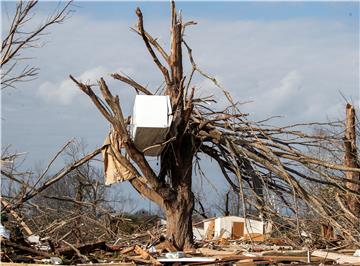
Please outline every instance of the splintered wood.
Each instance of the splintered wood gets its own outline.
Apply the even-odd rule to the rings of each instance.
[[[162,264],[158,261],[146,251],[141,248],[137,245],[136,244],[134,251],[138,254],[144,259],[146,260],[150,260],[150,261],[152,265],[160,265]]]

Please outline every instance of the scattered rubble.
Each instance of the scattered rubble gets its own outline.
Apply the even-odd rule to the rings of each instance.
[[[131,238],[119,238],[115,241],[97,241],[89,243],[71,244],[63,240],[54,245],[50,239],[35,235],[14,239],[10,234],[9,239],[2,237],[1,242],[2,247],[1,254],[2,266],[14,266],[30,264],[35,265],[45,264],[58,265],[95,265],[100,266],[109,265],[113,266],[128,265],[210,265],[283,265],[287,264],[296,265],[333,265],[337,264],[360,265],[360,257],[356,255],[359,250],[351,249],[327,250],[320,250],[298,249],[290,245],[283,245],[280,240],[263,234],[256,234],[251,237],[247,233],[240,236],[229,234],[229,229],[233,233],[232,224],[227,224],[228,228],[223,230],[220,238],[213,236],[213,232],[204,235],[212,235],[213,237],[204,238],[200,240],[196,240],[194,248],[181,251],[177,250],[172,243],[163,236],[167,224],[157,225],[151,230],[132,235]],[[222,220],[238,221],[240,219],[222,217]],[[201,228],[198,224],[194,229]],[[211,231],[208,227],[206,231]],[[21,241],[16,243],[13,241]]]

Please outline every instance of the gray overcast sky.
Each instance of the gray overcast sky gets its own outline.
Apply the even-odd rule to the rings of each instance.
[[[235,99],[242,102],[252,102],[242,106],[243,112],[249,112],[254,119],[260,119],[275,115],[284,115],[277,123],[283,124],[324,120],[343,117],[344,103],[339,92],[355,103],[359,103],[359,2],[287,3],[283,2],[269,3],[257,2],[253,3],[239,2],[216,3],[196,2],[180,2],[179,7],[183,10],[184,18],[197,21],[198,25],[187,29],[186,39],[192,48],[194,57],[201,69],[215,76],[230,91]],[[63,144],[74,137],[83,139],[88,145],[88,151],[101,145],[109,127],[106,122],[88,100],[68,79],[69,73],[91,84],[103,75],[113,91],[119,95],[125,113],[130,114],[135,91],[109,78],[108,74],[120,71],[134,78],[154,91],[161,83],[161,77],[149,56],[140,38],[128,29],[137,22],[133,11],[137,5],[143,8],[146,29],[156,37],[165,47],[169,47],[168,34],[169,24],[168,2],[137,3],[133,2],[78,2],[72,17],[63,24],[53,27],[50,35],[45,36],[46,46],[31,52],[32,62],[41,68],[38,80],[18,85],[17,89],[5,89],[2,93],[2,146],[12,145],[14,150],[28,153],[24,167],[44,166]],[[216,94],[221,105],[223,95],[208,81],[197,78],[195,84],[199,95]],[[2,1],[2,32],[8,24],[6,12],[11,13],[12,3]],[[36,19],[44,19],[47,11],[54,7],[54,3],[40,3]],[[221,173],[207,162],[210,178],[217,186],[224,181],[215,178]]]

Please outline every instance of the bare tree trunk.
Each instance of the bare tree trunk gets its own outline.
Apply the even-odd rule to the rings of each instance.
[[[353,106],[347,103],[346,110],[346,124],[344,141],[345,151],[344,162],[345,166],[353,168],[360,168],[359,164],[357,160],[356,134],[355,129],[355,111]],[[348,194],[347,197],[348,205],[350,210],[356,217],[360,217],[360,203],[357,198],[350,194]],[[360,173],[356,172],[346,171],[346,177],[351,180],[356,181],[360,181]],[[359,191],[360,187],[359,185],[351,182],[347,182],[347,188],[348,188],[354,191]]]
[[[166,94],[170,96],[173,107],[174,117],[173,124],[170,133],[171,137],[176,137],[176,141],[168,146],[166,151],[162,155],[162,169],[166,170],[166,173],[162,172],[160,175],[162,182],[165,182],[165,175],[170,179],[171,187],[175,190],[174,194],[176,194],[174,198],[163,202],[167,221],[167,238],[171,240],[173,244],[177,249],[190,248],[193,244],[192,215],[194,208],[194,195],[192,191],[192,162],[195,150],[193,136],[185,132],[187,122],[185,118],[182,98],[184,89],[183,80],[182,49],[182,21],[177,16],[174,2],[172,0],[171,5],[172,19],[170,64],[171,68],[171,83],[167,86]]]
[[[167,229],[166,234],[167,238],[171,240],[172,244],[179,250],[192,247],[193,243],[192,218],[192,214],[194,206],[194,197],[190,187],[186,185],[177,187],[177,198],[173,201],[166,204],[165,211],[167,222]]]
[[[174,246],[180,250],[184,248],[190,248],[193,244],[192,215],[194,208],[194,195],[192,191],[192,163],[194,151],[194,148],[191,135],[185,134],[177,140],[172,149],[167,149],[162,156],[163,160],[168,162],[164,165],[161,166],[165,169],[170,169],[168,175],[171,181],[171,186],[175,189],[174,193],[175,197],[167,201],[164,201],[164,206],[167,222],[167,238],[172,242]]]

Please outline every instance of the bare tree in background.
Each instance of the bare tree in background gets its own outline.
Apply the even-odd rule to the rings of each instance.
[[[2,32],[3,39],[2,37],[1,57],[0,61],[1,65],[1,88],[16,87],[16,83],[28,81],[35,79],[39,72],[39,68],[28,64],[30,58],[24,56],[24,52],[29,49],[38,48],[42,47],[41,41],[42,37],[46,34],[48,29],[57,24],[61,24],[69,15],[71,11],[69,8],[71,4],[71,2],[60,3],[55,11],[47,17],[45,21],[38,25],[32,25],[36,16],[35,11],[40,2],[36,0],[24,1],[19,0],[16,4],[15,13],[11,15],[11,20],[9,24],[9,27],[6,32]],[[4,18],[2,18],[2,25],[4,21]]]
[[[94,166],[93,158],[101,152],[101,148],[89,154],[84,154],[84,147],[75,140],[71,140],[61,148],[46,167],[37,173],[21,170],[21,155],[10,151],[2,155],[2,166],[1,170],[2,186],[0,199],[2,207],[1,213],[9,213],[25,236],[36,234],[51,236],[54,242],[65,240],[72,242],[92,241],[93,237],[103,235],[104,238],[115,238],[116,234],[106,227],[115,218],[111,215],[113,211],[110,206],[111,202],[106,199],[105,186],[102,181],[102,172]],[[54,163],[62,155],[66,156],[66,166],[54,174],[50,173]],[[120,205],[121,201],[116,203]]]
[[[110,217],[111,210],[105,199],[105,185],[99,180],[102,173],[89,162],[101,152],[101,147],[86,155],[77,142],[71,140],[59,150],[46,166],[37,173],[22,169],[21,165],[25,158],[25,153],[19,153],[12,151],[10,146],[2,147],[1,158],[1,213],[9,213],[15,221],[17,227],[27,236],[38,233],[52,236],[53,240],[84,241],[89,240],[97,234],[114,237],[117,235],[109,229],[103,223],[110,219],[109,224],[114,217]],[[40,23],[40,17],[36,10],[41,4],[38,0],[7,2],[9,6],[14,7],[14,12],[10,15],[10,21],[8,29],[4,28],[4,15],[2,21],[1,74],[1,88],[15,88],[19,82],[28,82],[36,78],[39,72],[38,67],[29,65],[31,58],[24,56],[32,50],[43,47],[44,35],[48,34],[48,30],[55,25],[64,22],[69,16],[71,12],[70,8],[72,1],[64,2],[59,2],[54,11],[50,14]],[[65,152],[70,159],[63,168],[54,173],[53,169],[55,161]],[[101,216],[101,223],[97,220]],[[94,229],[93,234],[89,232]],[[1,3],[3,8],[5,3]]]

